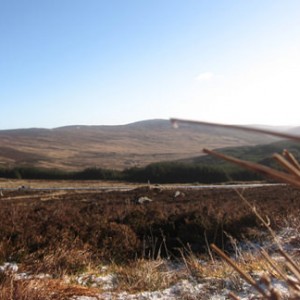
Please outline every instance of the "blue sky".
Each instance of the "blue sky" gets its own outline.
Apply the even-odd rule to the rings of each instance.
[[[205,0],[80,0],[0,0],[0,94],[1,108],[0,129],[36,127],[50,128],[74,124],[98,125],[123,124],[146,119],[175,117],[227,123],[252,124],[300,125],[299,111],[300,103],[300,0],[280,0],[225,0],[221,1]]]

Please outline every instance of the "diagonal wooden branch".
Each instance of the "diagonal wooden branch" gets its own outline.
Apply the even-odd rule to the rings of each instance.
[[[255,163],[235,158],[231,156],[226,155],[207,149],[203,149],[203,152],[214,156],[222,159],[236,164],[249,170],[257,172],[262,174],[266,176],[282,182],[290,184],[298,188],[300,188],[300,180],[296,178],[296,177],[286,173],[272,169],[272,168]]]
[[[272,157],[283,167],[292,175],[296,176],[298,179],[299,181],[300,177],[300,170],[298,169],[286,159],[282,156],[280,154],[275,153]]]
[[[236,300],[240,300],[240,298],[232,292],[229,292],[228,297],[231,297],[231,299]]]
[[[292,153],[291,153],[286,149],[283,150],[283,155],[293,166],[299,170],[300,170],[300,165],[297,160]]]
[[[279,251],[281,254],[289,264],[292,268],[292,272],[298,280],[299,286],[300,284],[300,268],[295,262],[284,250],[280,248]]]
[[[294,140],[299,142],[300,140],[300,136],[286,133],[278,131],[275,131],[263,129],[252,127],[237,125],[233,125],[214,123],[200,121],[181,119],[175,118],[171,118],[170,120],[173,125],[180,123],[193,124],[198,125],[213,126],[211,127],[223,128],[234,129],[251,132],[260,133],[279,137],[287,139]]]
[[[252,277],[243,270],[236,264],[235,264],[233,260],[229,257],[220,249],[214,244],[211,244],[211,248],[224,260],[237,272],[241,275],[244,280],[252,286],[262,295],[267,299],[269,299],[267,294],[265,290],[258,284],[256,282]]]
[[[263,248],[261,249],[261,253],[264,258],[278,275],[285,281],[289,280],[288,279],[287,275],[285,273],[275,262]]]

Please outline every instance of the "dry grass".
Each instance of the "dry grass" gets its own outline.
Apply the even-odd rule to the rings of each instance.
[[[96,298],[99,294],[99,290],[80,286],[81,285],[74,285],[65,283],[62,279],[51,279],[47,278],[43,279],[17,279],[14,274],[5,274],[1,273],[0,299],[11,300],[64,300],[69,299],[75,295],[78,296],[92,296]]]
[[[283,262],[281,266],[275,261],[272,258],[266,251],[262,249],[262,254],[266,265],[269,265],[269,271],[257,280],[256,280],[243,268],[230,257],[226,255],[224,251],[220,249],[214,244],[211,245],[212,250],[216,253],[250,285],[259,293],[258,299],[278,300],[286,298],[293,300],[300,299],[300,270],[299,263],[284,250],[274,231],[272,229],[268,218],[264,219],[260,213],[247,201],[245,197],[238,192],[242,200],[252,211],[270,233],[274,240],[279,252],[283,259]],[[242,160],[207,149],[202,150],[206,153],[230,162],[247,169],[254,171],[283,183],[287,183],[300,189],[300,164],[290,152],[285,149],[281,155],[276,153],[272,155],[275,160],[284,170],[280,171],[255,163]],[[201,125],[209,125],[215,127],[223,127],[239,129],[243,131],[248,131],[274,135],[298,141],[300,141],[300,137],[283,133],[275,132],[232,125],[227,125],[215,124],[193,121],[179,120],[173,119],[172,122],[180,122],[191,123]],[[285,283],[289,290],[289,296],[283,296],[280,291],[276,289],[272,283],[272,278],[274,275],[280,278]],[[239,297],[232,292],[228,295],[233,299],[237,300]]]
[[[191,200],[192,193],[187,192],[185,199],[178,201],[173,198],[174,191],[163,192],[140,189],[120,194],[99,194],[93,193],[71,194],[57,194],[52,201],[40,201],[44,196],[51,199],[51,195],[33,197],[29,191],[25,198],[3,198],[0,213],[2,219],[1,226],[0,260],[6,261],[12,258],[20,262],[22,267],[34,275],[43,272],[52,274],[52,279],[33,277],[19,280],[13,273],[0,272],[0,299],[17,300],[38,300],[42,299],[57,300],[69,299],[75,295],[96,296],[100,297],[102,290],[101,285],[95,288],[75,285],[76,280],[64,281],[63,277],[75,278],[80,273],[102,275],[98,268],[102,261],[113,262],[105,272],[114,274],[116,281],[112,291],[116,293],[123,291],[130,293],[163,290],[186,278],[192,278],[200,282],[216,282],[219,289],[224,288],[230,278],[232,291],[243,290],[243,279],[255,288],[262,299],[284,299],[272,284],[272,279],[277,278],[285,282],[290,289],[289,299],[300,299],[300,272],[297,260],[291,257],[284,251],[270,226],[280,228],[288,217],[297,218],[299,208],[293,199],[298,198],[297,192],[289,188],[281,187],[275,191],[284,190],[285,197],[289,196],[291,200],[275,199],[273,195],[263,194],[256,202],[255,208],[245,200],[247,192],[230,193],[224,190],[218,200],[213,198],[217,195],[210,191],[197,194],[196,201]],[[239,254],[235,260],[225,254],[225,250],[213,245],[212,249],[224,260],[220,261],[209,249],[208,244],[215,240],[220,247],[225,247],[226,242],[254,234],[258,235],[262,228],[261,224],[275,238],[283,261],[274,260],[265,250],[257,255],[252,255],[235,248],[235,253]],[[282,156],[274,155],[275,159],[285,168],[284,172],[274,170],[232,158],[221,156],[213,151],[205,150],[209,153],[272,177],[292,184],[299,187],[299,164],[287,150]],[[170,254],[178,256],[181,252],[185,267],[179,271],[160,258],[160,254]],[[138,206],[132,202],[142,192],[147,192],[153,198],[160,199],[146,206]],[[201,259],[196,252],[203,253],[203,249],[207,250],[211,261]],[[258,279],[250,274],[260,274],[263,270],[267,272]],[[192,294],[187,293],[183,299],[194,299]],[[189,247],[188,251],[178,250],[178,246]],[[233,292],[229,294],[232,299],[240,299]],[[269,216],[269,218],[262,217],[262,211]],[[247,195],[257,197],[257,193]],[[165,253],[160,252],[164,245]],[[144,259],[150,257],[157,259]]]
[[[114,274],[116,282],[111,292],[117,293],[122,290],[131,293],[147,291],[163,290],[175,284],[177,280],[193,278],[200,282],[207,282],[206,277],[215,278],[216,288],[222,288],[225,284],[222,276],[231,278],[237,290],[242,284],[232,270],[218,262],[214,255],[215,264],[207,263],[200,266],[196,264],[198,255],[205,255],[208,244],[215,241],[226,249],[226,244],[229,240],[223,231],[237,239],[248,237],[263,238],[260,223],[246,204],[241,204],[240,196],[228,189],[216,190],[186,190],[184,198],[174,200],[174,190],[149,189],[145,187],[125,192],[88,192],[60,194],[50,201],[40,201],[46,197],[51,197],[46,191],[38,195],[33,191],[6,192],[2,198],[0,209],[0,258],[1,262],[14,261],[19,262],[20,272],[28,272],[32,275],[42,273],[50,274],[54,279],[13,281],[10,286],[9,279],[5,280],[0,287],[7,293],[22,289],[21,295],[30,295],[30,282],[46,286],[38,291],[33,290],[32,295],[38,292],[43,293],[50,281],[55,297],[59,297],[57,291],[65,290],[61,295],[77,294],[76,285],[69,289],[63,278],[73,278],[72,283],[79,282],[75,279],[82,274],[93,274],[98,277],[104,274]],[[293,200],[299,196],[299,191],[287,187],[279,186],[260,189],[252,189],[240,190],[243,195],[251,198],[255,197],[257,210],[268,213],[273,226],[280,228],[287,216],[298,217],[299,204]],[[179,259],[179,247],[186,247],[191,245],[192,253],[186,256],[186,268],[179,271],[171,267],[160,258],[164,255]],[[155,200],[148,205],[136,205],[133,200],[144,194]],[[105,263],[111,266],[104,272],[98,267]],[[100,285],[90,291],[103,293]],[[252,270],[260,268],[253,259]],[[80,292],[89,294],[88,285]],[[241,262],[241,267],[246,268],[246,263]],[[186,292],[186,299],[192,299]]]
[[[181,272],[176,272],[168,266],[168,264],[165,260],[159,259],[154,260],[137,260],[125,265],[115,265],[112,270],[116,276],[117,284],[117,289],[120,291],[136,292],[141,291],[153,291],[162,290],[167,288],[178,281],[184,274]]]
[[[299,264],[296,259],[289,256],[286,251],[278,250],[284,260],[280,263],[269,256],[267,252],[261,249],[261,252],[263,256],[263,260],[260,261],[261,270],[264,270],[264,274],[262,275],[256,280],[253,276],[249,275],[249,266],[252,273],[254,271],[248,262],[246,265],[237,263],[216,246],[212,244],[211,247],[226,263],[230,267],[237,272],[237,274],[257,291],[258,295],[258,299],[278,300],[283,299],[294,299],[292,300],[300,299],[300,270],[298,266]],[[281,291],[273,285],[273,280],[275,278],[280,279],[284,285],[288,287],[288,295],[283,295]],[[230,291],[229,296],[233,299],[240,299],[237,295]],[[254,265],[257,266],[257,261]],[[257,272],[258,270],[253,269]]]
[[[259,299],[278,300],[286,298],[293,300],[300,299],[300,270],[299,263],[296,259],[292,257],[284,250],[275,233],[271,228],[268,218],[265,220],[247,200],[240,194],[241,199],[250,207],[257,217],[264,225],[268,229],[276,244],[283,261],[280,266],[263,248],[261,252],[269,271],[256,280],[238,264],[233,259],[228,256],[220,249],[212,243],[211,248],[249,284],[254,288],[255,288],[259,295]],[[254,163],[241,160],[215,152],[210,150],[204,149],[204,152],[234,163],[250,170],[255,171],[279,181],[290,184],[300,189],[300,170],[298,161],[295,158],[288,150],[284,150],[283,155],[275,154],[272,157],[284,168],[285,172],[279,171]],[[288,296],[284,295],[272,284],[272,280],[275,276],[280,278],[288,288],[289,292]],[[236,300],[240,299],[237,295],[230,291],[229,295],[231,298]]]
[[[96,265],[102,261],[117,261],[121,262],[145,257],[156,258],[159,251],[162,256],[173,255],[178,255],[178,248],[189,244],[194,252],[206,252],[205,232],[209,243],[214,242],[221,246],[229,240],[224,234],[223,229],[235,238],[261,236],[261,226],[247,206],[240,204],[240,197],[234,192],[227,189],[221,190],[187,190],[183,199],[173,200],[174,190],[151,190],[143,188],[125,192],[109,192],[105,193],[91,192],[56,194],[54,199],[50,201],[40,201],[46,198],[51,198],[49,192],[38,193],[33,191],[6,192],[1,201],[0,212],[1,221],[0,226],[0,261],[9,261],[14,260],[44,272],[61,274],[63,269],[67,272],[73,273],[81,269],[92,260]],[[243,191],[244,196],[255,197],[258,211],[264,211],[269,215],[273,226],[279,226],[286,216],[296,215],[299,210],[299,204],[293,200],[300,194],[295,190],[280,186],[254,190],[250,189]],[[148,205],[136,205],[133,200],[145,194],[155,201]],[[276,192],[276,198],[271,194]]]
[[[69,187],[76,188],[97,188],[101,189],[115,187],[125,187],[129,189],[138,187],[143,185],[139,184],[119,182],[117,181],[91,180],[82,180],[84,181],[76,180],[33,180],[11,179],[6,179],[0,178],[0,188],[10,188],[15,189],[21,186],[26,186],[32,188],[44,189],[51,188],[71,188]]]

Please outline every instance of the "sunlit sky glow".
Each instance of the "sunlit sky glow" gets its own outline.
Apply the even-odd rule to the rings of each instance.
[[[84,125],[123,124],[147,119],[175,117],[214,122],[245,124],[300,125],[300,0],[231,0],[227,1],[189,0],[84,0],[0,0],[0,94],[1,108],[0,129],[38,127],[54,128],[59,126],[80,124]]]

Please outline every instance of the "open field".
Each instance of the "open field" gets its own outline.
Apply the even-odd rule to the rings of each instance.
[[[0,189],[17,189],[18,187],[25,186],[31,188],[41,189],[54,188],[68,188],[68,187],[76,189],[77,188],[91,188],[118,187],[122,187],[133,188],[137,187],[142,186],[142,184],[128,183],[124,184],[124,182],[113,181],[91,180],[33,180],[29,180],[7,179],[0,179]]]
[[[60,192],[23,190],[15,191],[4,191],[0,201],[0,262],[16,262],[22,272],[33,274],[48,274],[56,280],[98,268],[102,265],[129,266],[141,260],[157,261],[158,257],[173,261],[182,260],[182,254],[188,256],[193,253],[200,256],[207,255],[208,243],[215,243],[230,253],[232,250],[232,238],[241,241],[250,241],[261,243],[266,240],[265,230],[257,218],[242,201],[240,197],[234,189],[205,189],[201,190],[148,188],[147,186],[125,191],[102,192],[98,191],[64,191]],[[285,227],[289,221],[299,216],[300,206],[300,191],[286,186],[271,186],[258,188],[238,189],[255,206],[262,216],[269,216],[271,227],[275,230]],[[101,289],[88,289],[83,291],[78,288],[74,295],[101,293]],[[137,204],[139,197],[147,197],[153,201],[144,204]],[[146,291],[150,288],[142,285],[129,292]],[[71,299],[66,296],[60,297],[48,299]],[[0,284],[6,284],[5,280],[0,280]],[[130,291],[131,283],[125,288]],[[174,283],[175,277],[168,282]]]

